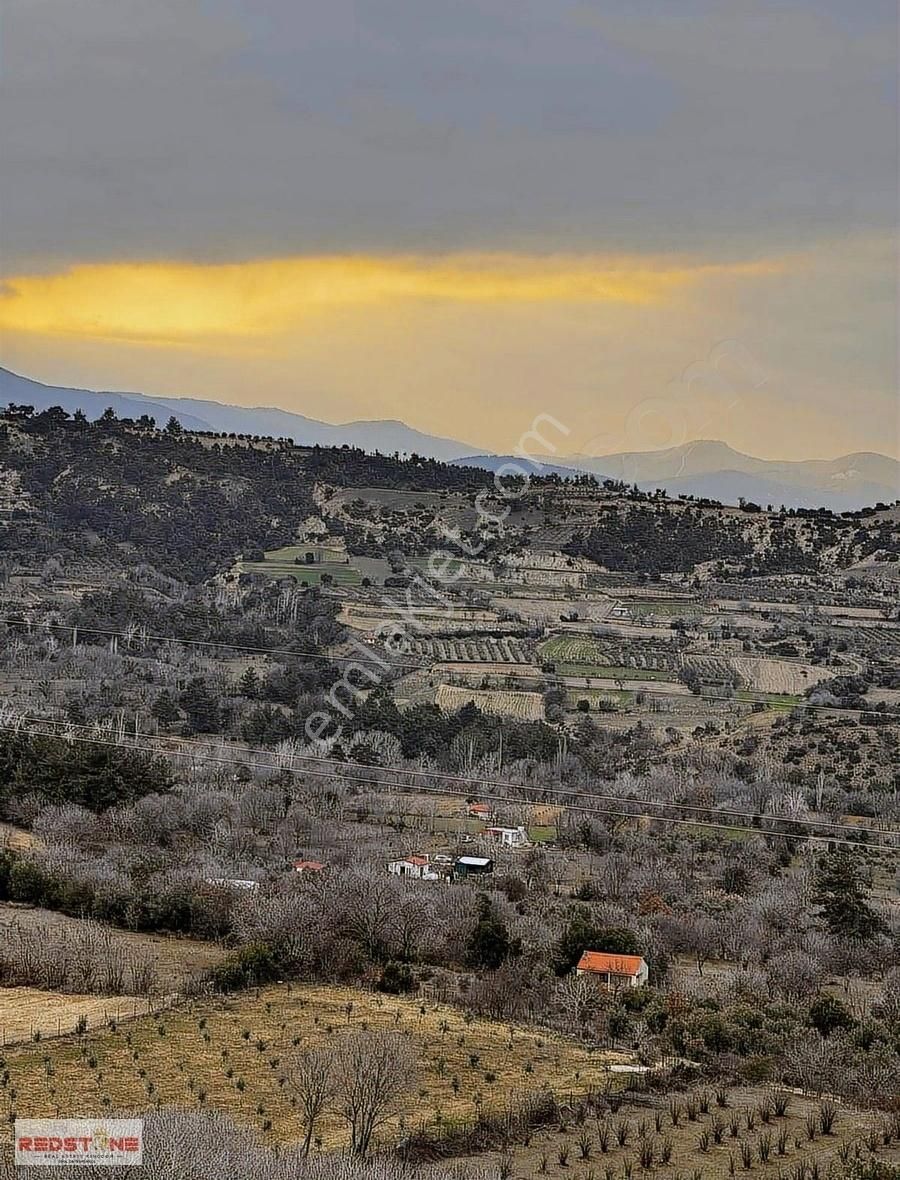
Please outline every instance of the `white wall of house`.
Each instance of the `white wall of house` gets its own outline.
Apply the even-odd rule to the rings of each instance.
[[[511,848],[522,847],[529,843],[527,832],[524,827],[510,828],[495,827],[487,830],[486,834],[502,846]]]
[[[422,865],[415,864],[407,860],[396,860],[388,863],[388,871],[394,875],[426,880],[439,880],[440,874],[430,864]]]

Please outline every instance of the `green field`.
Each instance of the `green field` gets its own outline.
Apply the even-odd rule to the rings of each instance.
[[[563,664],[555,663],[557,675],[576,677],[591,677],[614,680],[618,679],[644,681],[672,681],[677,675],[673,672],[660,671],[637,668],[631,668],[615,665]]]
[[[452,581],[457,581],[467,575],[469,563],[457,557],[447,557],[442,554],[435,558],[433,567],[434,573]],[[424,557],[411,557],[406,559],[408,565],[416,569],[427,571],[431,560],[431,556]]]
[[[604,647],[599,641],[590,637],[575,635],[556,635],[544,642],[538,649],[542,660],[546,662],[594,665],[602,664],[606,654]]]
[[[311,545],[291,545],[267,552],[263,562],[243,562],[243,571],[278,579],[288,577],[311,586],[319,584],[324,573],[330,575],[336,585],[358,585],[361,579],[360,572],[349,564],[349,560],[334,560],[341,555],[339,550]],[[315,563],[305,564],[304,560],[306,553],[313,553],[317,559]],[[295,558],[300,558],[303,564],[296,564]]]
[[[266,552],[266,563],[287,564],[292,564],[296,558],[304,560],[307,553],[312,553],[316,561],[327,564],[349,564],[349,557],[343,550],[333,547],[326,547],[313,543],[284,546],[278,549]]]
[[[557,837],[557,827],[550,825],[536,825],[527,827],[527,832],[529,840],[533,843],[544,843],[553,842]]]
[[[650,614],[673,617],[698,614],[700,610],[699,604],[690,602],[669,602],[635,601],[626,600],[622,603],[633,616]]]
[[[766,693],[749,690],[736,690],[735,699],[743,702],[762,703],[771,708],[782,711],[789,711],[798,705],[801,699],[798,695],[789,694]]]

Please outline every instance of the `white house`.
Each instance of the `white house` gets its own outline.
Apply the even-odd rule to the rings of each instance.
[[[217,888],[238,891],[256,891],[259,887],[259,882],[252,880],[225,878],[207,878],[204,882],[208,885]]]
[[[525,828],[521,826],[513,828],[507,827],[492,826],[485,829],[484,835],[504,848],[520,848],[528,846],[529,842],[528,836]]]
[[[388,872],[394,875],[426,880],[440,880],[441,874],[437,867],[430,862],[427,856],[414,855],[388,862]]]
[[[583,953],[575,969],[576,975],[588,975],[596,979],[599,984],[611,990],[618,990],[625,987],[636,987],[646,985],[648,978],[648,965],[641,956],[617,954],[587,950]]]

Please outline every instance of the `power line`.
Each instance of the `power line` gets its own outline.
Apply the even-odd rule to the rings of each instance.
[[[598,800],[615,804],[630,802],[646,807],[672,807],[708,815],[712,808],[701,804],[651,799],[640,796],[626,796],[585,791],[559,785],[521,784],[505,779],[489,779],[438,771],[423,771],[403,766],[379,766],[379,770],[394,774],[412,775],[416,778],[437,779],[468,787],[475,786],[501,789],[507,791],[548,791],[578,799]],[[839,832],[863,832],[874,835],[900,835],[900,831],[889,828],[836,824],[827,820],[796,819],[764,812],[750,812],[728,807],[728,817],[753,820],[762,819]],[[23,720],[55,727],[55,734],[65,737],[70,730],[77,729],[87,737],[98,732],[95,727],[44,717],[26,715]],[[291,765],[296,761],[323,763],[340,771],[363,763],[348,762],[318,754],[290,753]],[[151,742],[177,741],[187,746],[208,747],[209,743],[197,737],[167,737],[135,729],[129,733]],[[217,737],[219,747],[243,754],[249,747]],[[123,726],[120,733],[127,733]],[[167,747],[159,746],[165,752]]]
[[[469,776],[434,770],[422,770],[391,765],[377,768],[396,774],[513,791],[523,789],[535,791],[552,790],[558,795],[623,804],[631,801],[647,807],[672,808],[707,814],[712,810],[710,806],[663,800],[652,800],[642,796],[628,797],[591,791],[581,791],[559,785],[519,784],[508,780]],[[900,831],[813,820],[794,819],[789,817],[728,808],[728,816],[752,820],[762,817],[782,822],[845,832],[863,832],[876,835],[900,835]],[[344,762],[338,759],[301,752],[291,757],[340,768],[361,764]],[[242,751],[246,748],[238,744],[221,740],[219,744],[228,749]],[[179,738],[175,740],[203,746],[202,739]],[[136,735],[152,740],[159,740],[159,736],[142,732]],[[82,730],[91,730],[86,726],[77,726]],[[34,716],[35,721],[42,720]]]
[[[29,729],[0,723],[0,730],[32,736],[42,736],[84,744],[131,750],[171,757],[198,758],[215,764],[266,770],[277,774],[283,773],[366,785],[416,793],[443,795],[466,800],[471,792],[453,790],[447,787],[437,787],[388,781],[355,775],[351,778],[338,772],[294,767],[280,767],[271,763],[217,756],[211,752],[184,751],[103,739]],[[735,832],[799,841],[814,837],[815,833],[793,833],[741,826],[729,823],[719,823],[582,805],[565,802],[567,811],[589,815],[603,815],[632,820],[641,819],[701,829]],[[855,849],[896,854],[900,851],[896,846],[849,840],[834,836],[820,836],[823,840]],[[503,804],[525,803],[531,805],[552,805],[552,801],[531,799],[511,800],[506,796],[480,792],[482,798]],[[777,817],[763,816],[778,822],[795,822]],[[545,788],[516,787],[520,790],[541,790]],[[345,771],[358,764],[343,764]],[[592,796],[582,793],[575,793],[588,798]],[[620,800],[626,805],[630,800]]]
[[[671,808],[708,814],[714,809],[710,806],[676,801],[652,800],[642,796],[623,796],[575,789],[555,784],[519,784],[509,780],[474,777],[435,770],[421,770],[393,765],[376,768],[393,774],[445,781],[458,784],[507,790],[553,791],[556,795],[619,804],[635,803],[646,807]],[[878,828],[780,816],[770,813],[746,811],[728,808],[727,816],[752,820],[764,819],[818,829],[823,828],[840,832],[869,834],[881,836],[900,836],[900,831],[884,828]],[[97,732],[94,727],[26,714],[22,720],[58,727],[55,732],[64,738],[69,730],[79,730],[88,737]],[[293,759],[329,765],[340,770],[363,764],[303,752],[289,755]],[[135,738],[141,738],[151,742],[177,741],[181,744],[206,748],[208,744],[203,739],[179,737],[167,739],[165,735],[153,734],[136,730],[131,731]],[[247,750],[247,746],[218,738],[219,747],[243,754]]]
[[[329,663],[359,663],[359,658],[333,656],[314,649],[289,649],[269,648],[201,639],[189,639],[151,634],[138,629],[135,633],[109,629],[92,628],[45,621],[35,623],[27,621],[0,618],[0,623],[21,627],[43,627],[67,632],[74,635],[99,635],[111,638],[123,638],[130,641],[140,639],[144,641],[232,650],[251,654],[276,655],[289,657],[308,656],[315,657]],[[391,669],[402,667],[425,671],[432,665],[395,662],[391,664]]]
[[[55,622],[0,618],[0,623],[19,628],[44,628],[64,631],[76,637],[80,634],[154,642],[237,651],[251,654],[281,656],[296,658],[305,656],[319,659],[327,663],[360,665],[360,657],[336,656],[314,649],[286,649],[261,647],[201,639],[186,639],[147,633],[138,629],[135,633],[110,629],[91,628]],[[665,699],[702,699],[725,704],[772,705],[771,695],[760,690],[741,690],[743,698],[722,696],[712,693],[695,692],[685,693],[642,687],[625,690]],[[385,671],[401,670],[430,671],[437,666],[458,664],[463,669],[472,661],[436,660],[431,663],[415,663],[407,661],[391,661]],[[813,712],[860,714],[875,710],[819,705],[799,701],[791,704],[790,709],[800,709]],[[562,685],[567,680],[587,679],[627,680],[635,677],[603,678],[589,673],[564,675],[556,672],[542,675]],[[593,687],[584,691],[619,691],[614,688],[605,689]],[[578,686],[565,685],[574,692]],[[633,669],[636,674],[642,669]],[[523,667],[528,665],[510,664]]]

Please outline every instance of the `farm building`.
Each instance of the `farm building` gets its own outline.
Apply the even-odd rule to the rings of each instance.
[[[295,872],[299,874],[310,873],[318,873],[322,871],[326,868],[325,864],[321,862],[310,860],[301,860],[293,861],[293,868]]]
[[[588,950],[583,953],[575,969],[576,975],[591,975],[603,986],[612,990],[628,987],[637,987],[646,984],[649,972],[647,963],[641,956],[616,954]]]
[[[204,883],[215,888],[237,891],[256,891],[259,887],[259,882],[253,880],[225,878],[207,878]]]
[[[526,847],[530,842],[525,828],[521,826],[513,828],[496,826],[486,828],[484,835],[505,848],[517,848]]]
[[[388,862],[388,872],[394,875],[425,880],[438,880],[442,876],[438,867],[432,864],[427,856],[411,855],[411,856],[394,860]]]
[[[472,802],[467,804],[466,811],[468,816],[477,818],[488,822],[493,816],[493,810],[489,804],[477,802]]]
[[[456,858],[453,867],[453,874],[456,879],[483,875],[492,873],[494,869],[494,863],[490,858],[470,856],[461,856]]]

